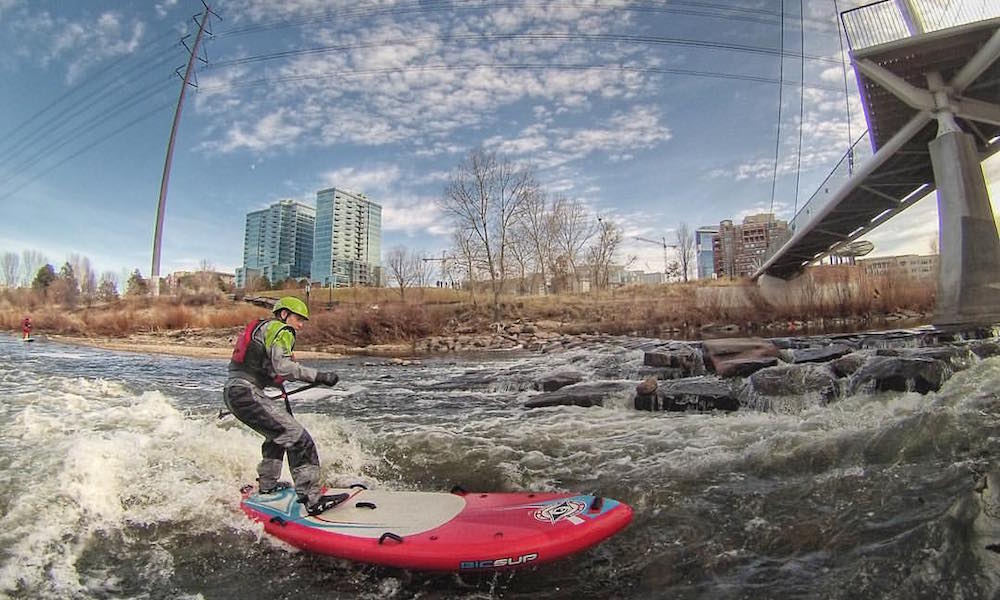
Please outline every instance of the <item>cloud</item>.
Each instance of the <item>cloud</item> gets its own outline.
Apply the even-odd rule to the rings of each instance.
[[[303,132],[302,126],[292,123],[285,109],[280,109],[261,118],[256,124],[249,126],[241,122],[233,123],[224,135],[224,139],[220,141],[209,141],[202,144],[205,149],[229,152],[239,149],[246,149],[258,151],[263,151],[276,146],[288,149],[292,146]]]
[[[177,0],[163,0],[163,1],[156,3],[154,7],[158,17],[163,18],[169,13],[169,9],[177,5]]]
[[[363,193],[378,202],[376,196],[384,194],[395,184],[400,180],[400,168],[395,165],[386,165],[374,169],[366,170],[359,170],[352,167],[333,170],[322,174],[321,179],[326,186]]]

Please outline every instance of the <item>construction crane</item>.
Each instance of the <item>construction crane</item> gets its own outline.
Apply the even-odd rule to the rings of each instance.
[[[669,267],[670,263],[669,256],[669,249],[676,249],[678,246],[674,244],[668,244],[664,236],[660,241],[636,236],[635,239],[641,241],[657,245],[662,246],[664,254],[664,274],[669,276]]]
[[[448,255],[443,250],[440,258],[434,257],[426,257],[422,258],[422,262],[441,262],[440,268],[442,279],[442,284],[449,286],[454,287],[454,281],[451,276],[451,271],[449,267],[449,261],[454,260],[454,257]]]

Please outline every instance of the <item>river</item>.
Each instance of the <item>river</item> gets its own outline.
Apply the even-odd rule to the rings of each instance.
[[[371,357],[305,363],[337,369],[342,382],[331,390],[309,390],[292,397],[295,412],[317,441],[327,482],[341,487],[357,482],[384,489],[447,491],[456,483],[471,491],[558,490],[596,492],[631,504],[636,518],[625,531],[594,548],[560,562],[511,573],[461,576],[405,572],[302,553],[273,540],[239,511],[239,487],[254,480],[261,439],[232,418],[218,419],[225,361],[130,354],[0,336],[0,598],[229,598],[273,600],[283,598],[981,598],[993,593],[968,515],[950,509],[970,492],[1000,451],[1000,357],[984,360],[953,376],[937,394],[885,393],[850,397],[825,406],[817,400],[785,403],[780,411],[706,414],[646,413],[631,409],[631,393],[599,407],[523,408],[536,378],[570,366],[590,378],[635,381],[645,340],[628,338],[555,353],[495,353],[427,358],[406,366]]]

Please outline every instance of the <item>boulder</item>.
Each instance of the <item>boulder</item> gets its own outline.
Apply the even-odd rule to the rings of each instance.
[[[545,392],[533,397],[524,403],[526,408],[534,408],[564,405],[573,405],[585,407],[602,406],[609,400],[617,398],[627,398],[634,389],[634,384],[629,382],[605,381],[583,382],[567,386],[552,392]]]
[[[922,394],[932,391],[937,391],[950,375],[951,371],[943,362],[932,358],[910,357],[873,356],[852,375],[849,388],[851,393],[883,391],[915,391]]]
[[[702,353],[696,346],[681,342],[672,342],[672,343],[644,352],[643,364],[646,366],[672,369],[682,377],[696,376],[705,374],[705,367]]]
[[[583,380],[583,375],[576,371],[567,370],[563,371],[558,371],[544,376],[535,382],[534,389],[545,392],[555,391],[566,386],[578,383]]]
[[[812,347],[801,349],[792,349],[787,351],[793,364],[808,363],[827,362],[844,356],[852,352],[853,348],[847,345],[836,343],[820,347]]]
[[[955,371],[964,370],[972,366],[973,362],[973,357],[972,352],[968,347],[945,346],[938,347],[930,347],[911,349],[906,349],[902,352],[902,356],[929,358],[941,361],[945,363]]]
[[[767,396],[804,396],[814,393],[818,393],[825,403],[838,397],[839,388],[837,379],[831,371],[823,365],[807,364],[800,365],[781,365],[760,370],[751,375],[749,379],[753,391],[759,394]]]
[[[864,352],[853,352],[834,360],[829,363],[831,369],[835,376],[840,377],[848,377],[860,369],[867,359],[869,355]]]
[[[717,410],[734,411],[739,409],[740,405],[737,392],[730,383],[716,377],[705,376],[668,382],[658,386],[653,394],[645,395],[637,394],[635,400],[635,409],[654,411],[706,411]]]
[[[703,347],[705,363],[709,370],[714,372],[721,377],[745,377],[763,368],[774,366],[778,363],[778,348],[768,340],[760,338],[725,338],[703,341]]]
[[[640,384],[636,386],[636,393],[639,394],[649,395],[655,392],[658,386],[656,378],[649,377],[644,380]]]
[[[660,380],[669,380],[678,379],[690,376],[690,374],[686,373],[683,369],[670,367],[655,367],[643,366],[638,369],[636,373],[637,376],[644,379],[651,377]]]
[[[1000,344],[996,341],[985,341],[981,340],[970,343],[970,348],[973,353],[981,359],[985,359],[995,356],[1000,356]]]

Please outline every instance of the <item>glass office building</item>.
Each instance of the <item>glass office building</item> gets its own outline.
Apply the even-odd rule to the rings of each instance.
[[[272,284],[291,279],[309,277],[312,262],[315,208],[295,200],[282,200],[264,209],[248,213],[246,217],[243,258],[243,266],[237,269],[236,286],[243,289],[255,277],[264,277]]]
[[[697,279],[711,279],[715,277],[715,270],[713,246],[713,237],[718,235],[719,231],[719,226],[703,226],[696,229],[695,234],[695,244],[697,268]]]
[[[381,206],[369,200],[364,195],[334,188],[317,191],[315,230],[312,254],[311,280],[323,286],[338,287],[365,286],[382,286],[381,249]]]

